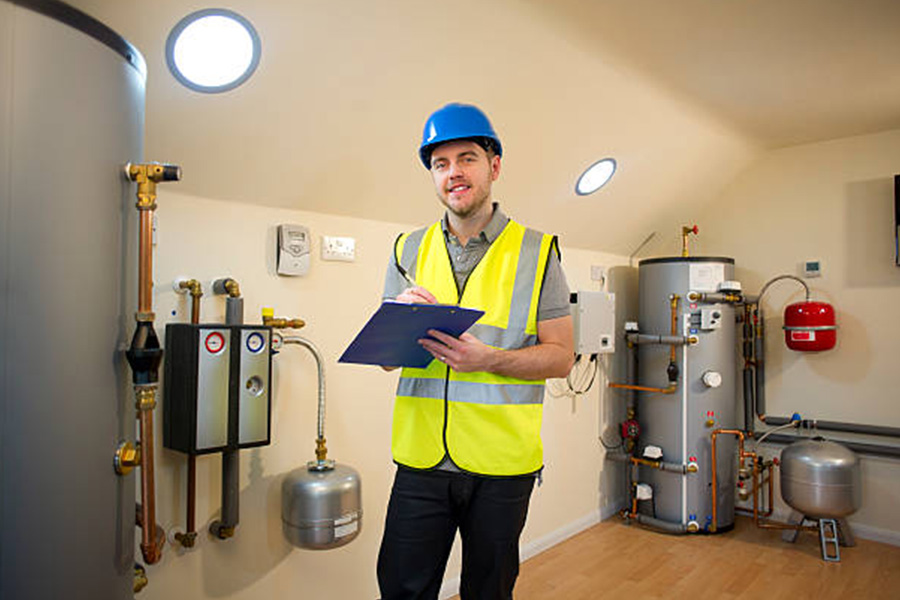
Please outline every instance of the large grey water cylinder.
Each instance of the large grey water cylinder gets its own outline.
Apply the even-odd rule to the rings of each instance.
[[[118,348],[133,324],[134,304],[124,297],[126,230],[124,215],[134,212],[133,191],[122,175],[123,163],[141,161],[145,76],[142,56],[109,28],[59,1],[0,0],[0,599],[21,600],[57,598],[119,600],[132,597],[135,521],[135,478],[115,475],[112,459],[119,440],[135,439],[134,401],[127,392],[127,373]]]
[[[680,372],[676,393],[639,392],[637,414],[642,427],[641,444],[658,446],[663,452],[663,460],[680,464],[697,463],[698,472],[682,474],[642,468],[641,481],[654,487],[653,507],[658,518],[671,523],[686,525],[693,521],[705,530],[712,525],[711,433],[718,428],[734,428],[736,424],[736,375],[735,310],[731,304],[694,302],[687,299],[690,292],[717,292],[722,283],[734,279],[734,260],[726,257],[662,257],[642,260],[639,264],[639,325],[642,333],[670,335],[672,322],[671,296],[678,295],[675,336],[696,336],[698,342],[688,347],[677,346],[675,363]],[[736,441],[731,435],[717,439],[717,521],[715,529],[721,531],[734,524],[735,457]],[[668,385],[667,369],[671,354],[668,346],[640,345],[638,381],[641,385],[664,388]]]

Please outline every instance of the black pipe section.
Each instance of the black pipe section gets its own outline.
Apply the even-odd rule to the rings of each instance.
[[[800,427],[842,432],[872,435],[888,437],[892,437],[900,439],[900,428],[830,421],[824,421],[813,419],[803,419],[801,423]],[[790,423],[792,419],[784,417],[767,416],[766,423],[775,426]]]
[[[852,450],[859,453],[883,457],[900,459],[900,446],[892,446],[855,442],[850,442],[843,440],[834,440]],[[794,442],[811,438],[779,434],[772,434],[765,438],[764,443],[770,442],[777,444],[788,445]]]
[[[667,370],[667,374],[670,385],[675,385],[678,380],[680,370],[676,363],[673,361],[668,364]]]
[[[152,321],[139,321],[135,330],[130,347],[126,352],[126,357],[132,371],[132,380],[135,385],[147,385],[159,383],[159,368],[163,357],[163,353]]]
[[[744,416],[745,432],[754,433],[755,428],[754,401],[753,370],[749,367],[743,368],[743,389],[744,411]]]
[[[763,312],[758,306],[754,313],[755,326],[758,332],[755,339],[755,407],[756,413],[761,420],[765,421],[766,402],[765,401],[765,330]]]

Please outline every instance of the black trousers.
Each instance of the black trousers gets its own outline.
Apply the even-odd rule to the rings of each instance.
[[[460,595],[462,600],[510,600],[519,570],[519,537],[524,526],[535,479],[532,475],[512,478],[490,478],[445,471],[415,471],[398,467],[389,502],[384,533],[378,559],[377,573],[382,600],[437,600],[455,533],[459,530],[462,542],[462,565]]]

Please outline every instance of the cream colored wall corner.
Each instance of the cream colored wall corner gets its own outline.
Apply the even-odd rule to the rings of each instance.
[[[900,328],[900,268],[894,264],[893,175],[900,173],[900,130],[772,151],[736,179],[719,200],[699,214],[685,215],[699,223],[701,232],[693,246],[692,254],[730,256],[736,260],[736,273],[748,293],[757,294],[764,282],[781,273],[800,275],[800,262],[815,259],[823,262],[823,276],[808,280],[813,299],[833,303],[839,327],[837,348],[816,355],[789,351],[782,342],[783,307],[802,298],[802,287],[788,282],[774,285],[764,298],[767,332],[767,413],[785,416],[797,411],[807,418],[900,427],[900,404],[897,400],[897,362]],[[862,508],[850,520],[866,535],[900,544],[900,524],[895,513],[900,497],[900,460],[864,457],[862,470],[864,478]],[[680,251],[677,233],[681,223],[674,223],[653,252],[664,254]],[[872,438],[857,441],[900,444],[900,440]]]
[[[245,301],[245,322],[258,323],[262,306],[272,306],[278,316],[301,317],[309,323],[299,333],[313,341],[324,355],[327,399],[326,432],[330,457],[358,469],[362,479],[364,525],[358,538],[346,546],[321,553],[292,548],[282,537],[280,518],[280,486],[283,475],[313,458],[317,399],[315,362],[308,351],[290,346],[275,357],[271,446],[241,451],[240,525],[234,538],[226,541],[213,540],[206,532],[207,525],[220,517],[220,455],[202,456],[197,460],[197,547],[187,551],[167,544],[162,562],[148,568],[150,584],[140,595],[148,600],[224,598],[245,600],[288,597],[301,591],[304,597],[337,598],[376,598],[375,564],[394,467],[390,455],[391,413],[396,376],[372,367],[338,364],[337,358],[380,301],[385,266],[392,241],[398,233],[417,225],[395,224],[205,199],[180,194],[169,188],[160,191],[155,269],[154,307],[161,337],[168,322],[186,322],[190,314],[190,297],[175,294],[171,282],[182,275],[203,282],[202,322],[221,322],[224,318],[224,299],[210,294],[210,281],[227,275],[239,281]],[[547,470],[544,485],[536,491],[523,543],[544,539],[597,513],[601,501],[600,480],[602,451],[596,435],[602,415],[599,406],[601,385],[598,379],[588,394],[578,398],[547,398],[544,431]],[[162,447],[160,410],[157,446],[158,520],[170,537],[185,528],[185,456]],[[306,277],[286,278],[274,275],[274,227],[281,222],[308,225],[313,243],[310,272]],[[625,258],[563,247],[563,262],[572,289],[600,289],[590,278],[590,265],[623,265]],[[318,258],[321,235],[353,236],[356,240],[356,262],[324,262]],[[456,558],[448,567],[449,578],[459,575]]]

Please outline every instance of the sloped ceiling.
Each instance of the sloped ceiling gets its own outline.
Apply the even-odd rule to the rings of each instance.
[[[459,0],[449,5],[407,0],[234,0],[226,6],[252,20],[261,35],[264,51],[258,72],[246,84],[229,93],[204,96],[181,87],[167,71],[163,51],[168,30],[185,14],[211,5],[185,0],[137,3],[114,0],[78,0],[71,3],[108,24],[141,49],[148,63],[145,159],[181,163],[185,173],[179,191],[210,198],[405,223],[426,223],[441,214],[428,176],[415,157],[423,122],[431,111],[449,101],[473,102],[488,111],[505,145],[503,172],[494,192],[508,213],[535,227],[559,234],[564,245],[628,255],[653,231],[677,237],[674,225],[698,219],[724,187],[768,148],[900,127],[900,43],[890,28],[898,22],[900,2],[868,0],[704,0],[554,0]],[[601,192],[582,198],[573,192],[576,176],[594,161],[608,155],[619,161],[618,174]]]

